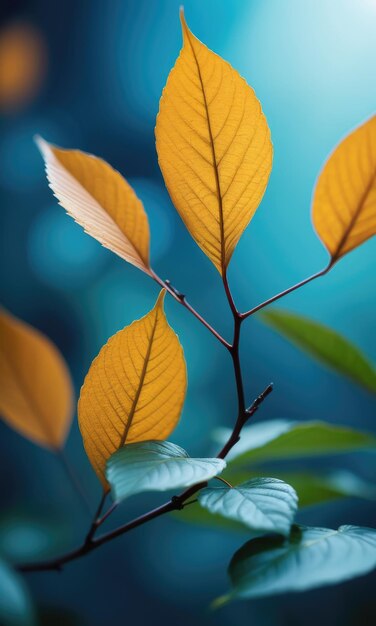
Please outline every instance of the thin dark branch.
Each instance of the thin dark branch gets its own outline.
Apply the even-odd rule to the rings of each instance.
[[[226,271],[224,271],[223,276],[223,283],[226,295],[232,312],[234,316],[234,318],[239,317],[240,317],[239,311],[238,311],[233,298],[229,285]]]
[[[98,525],[98,521],[100,517],[102,511],[108,494],[108,491],[103,490],[103,491],[97,510],[93,519],[92,523],[85,540],[85,543],[90,543],[97,529]]]
[[[250,416],[254,414],[258,409],[260,405],[273,389],[273,385],[271,383],[256,399],[249,409],[244,412],[244,414],[239,416],[229,439],[224,446],[220,452],[217,456],[220,458],[224,459],[232,448],[233,448],[240,439],[241,430],[248,420]]]
[[[86,513],[88,513],[91,518],[92,512],[91,505],[67,457],[64,450],[60,448],[56,448],[54,451],[56,456],[59,461],[75,492],[78,496],[82,505],[85,509]]]
[[[184,503],[184,508],[188,506],[198,502],[198,498],[194,498],[194,499]]]
[[[246,411],[248,417],[247,419],[253,415],[258,409],[259,407],[268,395],[273,391],[273,387],[274,387],[273,383],[270,383],[261,394],[257,397]]]
[[[244,388],[240,358],[240,334],[242,321],[243,321],[234,301],[229,285],[226,272],[223,273],[223,283],[228,302],[232,312],[234,320],[234,330],[233,341],[230,350],[232,359],[237,392],[238,406],[238,412],[236,422],[231,435],[227,443],[218,455],[220,458],[224,458],[232,447],[239,441],[241,430],[247,418],[246,412]]]
[[[229,343],[207,322],[190,304],[187,300],[185,295],[180,292],[171,285],[170,281],[166,280],[162,280],[158,275],[153,272],[152,276],[154,279],[161,287],[166,289],[171,296],[198,319],[214,336],[218,341],[228,349],[231,347]]]
[[[190,487],[164,504],[113,530],[94,538],[95,532],[100,524],[110,515],[116,506],[115,502],[103,517],[99,517],[104,505],[105,495],[103,496],[96,515],[85,541],[81,547],[56,559],[35,564],[26,564],[18,567],[19,571],[27,572],[34,571],[59,570],[66,563],[81,557],[92,551],[105,543],[114,539],[148,522],[169,512],[182,509],[199,490],[206,486],[207,482],[202,482]],[[257,409],[273,388],[271,384],[259,395],[248,410],[246,408],[242,375],[239,352],[240,334],[242,318],[237,309],[228,284],[226,273],[223,274],[223,282],[225,290],[234,319],[234,333],[232,345],[228,344],[187,302],[185,296],[176,290],[168,281],[164,281],[154,274],[153,276],[157,283],[163,287],[179,302],[204,324],[217,339],[229,349],[232,358],[238,399],[238,415],[232,432],[227,442],[216,457],[224,459],[233,446],[239,441],[242,428],[249,418]]]
[[[118,505],[118,502],[114,501],[112,504],[108,509],[105,514],[97,519],[96,528],[97,526],[97,528],[103,524],[110,515],[114,512]]]
[[[22,572],[31,572],[55,570],[59,571],[67,563],[82,557],[91,552],[100,546],[154,519],[172,511],[181,510],[190,503],[190,498],[208,483],[204,482],[188,488],[178,496],[174,496],[171,500],[125,524],[96,538],[90,537],[89,541],[86,539],[82,546],[58,558],[37,563],[22,564],[16,568]],[[226,455],[237,442],[239,439],[241,430],[238,421],[230,438],[224,447],[217,456],[217,458],[225,458]],[[258,397],[265,399],[269,392],[265,391]],[[256,399],[258,409],[261,402]]]
[[[242,374],[239,351],[240,337],[241,325],[242,321],[238,314],[234,314],[234,332],[233,343],[230,351],[232,359],[236,385],[238,402],[238,419],[244,414],[245,410],[245,403],[244,388]]]
[[[243,320],[276,301],[294,291],[300,288],[310,282],[328,273],[331,268],[333,267],[334,263],[330,261],[329,265],[319,272],[316,273],[303,280],[289,288],[279,293],[246,312],[240,314],[241,319]]]

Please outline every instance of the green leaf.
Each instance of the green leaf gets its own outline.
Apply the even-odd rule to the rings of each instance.
[[[294,472],[281,474],[284,480],[291,480],[291,484],[298,493],[300,507],[309,506],[334,500],[346,497],[351,497],[362,498],[372,500],[376,500],[376,486],[365,481],[354,474],[346,470],[339,470],[325,475]]]
[[[324,474],[320,473],[316,474],[307,472],[293,471],[280,471],[274,468],[265,468],[264,472],[269,473],[273,472],[276,477],[292,486],[297,493],[300,508],[346,497],[355,497],[370,500],[376,500],[376,485],[369,483],[348,470],[337,470]],[[231,464],[225,474],[226,480],[228,480],[233,484],[237,484],[253,476],[258,476],[259,472],[231,470]]]
[[[185,450],[176,445],[166,441],[148,441],[139,443],[127,444],[111,456],[107,463],[106,470],[106,477],[111,486],[113,496],[115,501],[121,501],[133,494],[145,491],[165,491],[178,488],[188,487],[197,483],[207,481],[222,472],[226,465],[225,460],[214,458],[190,458]]]
[[[338,373],[346,376],[355,382],[365,387],[372,392],[376,392],[376,370],[360,349],[337,332],[321,324],[299,315],[279,310],[267,311],[259,314],[262,320],[289,340],[325,365]]]
[[[362,479],[353,473],[346,470],[338,470],[325,474],[316,474],[305,472],[294,472],[278,471],[274,467],[273,471],[275,476],[292,486],[298,494],[299,508],[327,502],[346,497],[354,497],[376,501],[376,486]],[[172,515],[181,522],[209,527],[219,531],[250,533],[245,524],[222,516],[218,514],[212,514],[197,503],[195,503]],[[231,470],[231,464],[222,475],[234,485],[239,484],[253,477],[258,479],[259,473],[241,470]],[[264,471],[270,473],[270,468]]]
[[[270,420],[265,422],[254,424],[243,429],[240,440],[227,456],[227,460],[231,462],[231,466],[282,459],[353,452],[359,450],[376,449],[376,436],[342,426],[336,426],[321,422],[299,422],[284,420]],[[228,440],[231,430],[223,428],[217,430],[214,434],[215,439],[221,444]]]
[[[198,499],[201,506],[207,509],[212,513],[221,515],[232,520],[239,521],[255,531],[280,533],[285,536],[289,534],[291,525],[297,509],[297,495],[292,487],[280,480],[271,478],[255,478],[235,487],[230,487],[224,484],[217,487],[209,487],[202,490],[199,494]]]
[[[35,624],[32,603],[28,592],[22,580],[6,562],[0,559],[0,622],[2,626],[32,626]]]
[[[288,539],[277,537],[266,537],[254,539],[246,543],[232,558],[229,568],[229,574],[232,585],[232,590],[229,595],[216,601],[217,605],[236,597],[245,598],[263,596],[292,591],[301,591],[330,584],[334,584],[369,572],[376,567],[376,530],[354,526],[341,526],[338,530],[294,526]]]

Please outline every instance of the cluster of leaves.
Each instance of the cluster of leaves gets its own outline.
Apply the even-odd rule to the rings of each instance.
[[[257,462],[375,449],[376,437],[352,429],[319,422],[305,423],[277,420],[244,426],[271,388],[246,409],[239,356],[239,328],[245,319],[292,290],[329,271],[342,256],[376,233],[376,116],[355,130],[334,150],[318,179],[313,201],[313,223],[330,256],[327,268],[245,313],[238,312],[227,282],[227,268],[240,236],[255,213],[264,193],[272,167],[272,147],[268,125],[254,92],[230,65],[212,52],[191,33],[182,17],[184,46],[163,92],[156,128],[156,143],[160,166],[171,198],[193,238],[219,271],[234,317],[234,339],[231,345],[197,313],[182,294],[157,275],[150,265],[148,220],[141,201],[122,176],[101,159],[75,150],[63,150],[38,139],[52,190],[65,210],[91,235],[109,249],[147,274],[163,288],[149,314],[112,336],[92,363],[83,385],[78,404],[78,420],[86,452],[103,488],[104,497],[84,545],[72,554],[40,567],[51,570],[116,536],[160,514],[185,508],[177,513],[182,520],[245,530],[252,537],[234,556],[228,569],[233,590],[216,604],[234,597],[247,597],[309,588],[342,580],[367,572],[376,565],[376,530],[345,526],[335,530],[294,526],[298,503],[305,505],[349,495],[374,499],[376,489],[349,472],[338,471],[325,475],[292,472],[276,477],[260,477]],[[0,315],[1,344],[0,359],[1,389],[0,410],[8,424],[36,443],[61,453],[73,414],[73,395],[68,369],[55,347],[41,334],[4,311]],[[238,394],[238,416],[233,430],[219,429],[214,436],[223,447],[216,458],[191,458],[185,450],[167,440],[179,420],[186,394],[187,378],[183,349],[164,315],[164,300],[166,292],[198,318],[232,355]],[[259,318],[323,363],[375,393],[376,371],[359,349],[333,331],[313,321],[275,309]],[[95,539],[96,530],[119,502],[142,491],[165,491],[186,489],[166,504],[122,528]],[[115,504],[100,518],[106,495],[111,492]],[[1,585],[8,569],[0,569]],[[196,493],[197,503],[188,501]]]

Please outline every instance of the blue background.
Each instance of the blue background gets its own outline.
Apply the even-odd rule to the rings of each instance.
[[[154,142],[154,127],[160,94],[181,46],[178,0],[46,1],[4,3],[4,23],[20,18],[34,25],[48,45],[48,74],[38,96],[29,106],[2,116],[0,154],[1,232],[1,300],[8,309],[47,334],[62,350],[74,378],[77,395],[91,361],[111,334],[150,310],[159,291],[153,282],[87,237],[57,204],[46,184],[42,161],[32,140],[35,132],[64,147],[79,148],[102,157],[123,173],[144,202],[152,228],[152,264],[160,275],[171,280],[226,338],[231,335],[231,319],[218,274],[191,239],[171,203],[158,168]],[[274,163],[270,184],[258,212],[242,238],[230,265],[230,280],[237,303],[244,310],[325,266],[328,256],[311,226],[310,205],[315,178],[328,154],[344,135],[372,114],[375,108],[376,0],[266,0],[262,1],[186,0],[186,20],[195,34],[236,68],[255,89],[269,121],[275,150]],[[226,589],[226,565],[245,537],[187,526],[165,517],[107,545],[85,559],[68,565],[62,573],[28,575],[28,582],[47,624],[198,624],[280,626],[324,624],[359,625],[376,619],[373,576],[323,590],[233,605],[213,614],[207,612],[208,601]],[[299,420],[318,419],[374,430],[374,404],[371,395],[316,364],[253,318],[244,325],[242,354],[248,402],[272,380],[276,388],[256,419],[286,417]],[[21,556],[50,550],[43,525],[51,523],[58,529],[56,552],[78,544],[89,523],[57,460],[0,424],[2,525],[7,528],[8,552]],[[215,426],[233,424],[236,398],[231,367],[226,351],[184,309],[169,299],[166,306],[168,317],[183,343],[188,366],[189,390],[181,422],[171,438],[194,455],[212,452],[210,433]],[[370,241],[340,261],[330,274],[286,298],[282,307],[306,314],[343,332],[376,361],[374,265],[376,241]],[[357,499],[302,511],[300,521],[334,527],[342,523],[375,525],[375,506]],[[101,491],[86,457],[75,420],[67,445],[67,453],[94,507]],[[113,517],[115,525],[163,500],[149,495],[129,501]],[[335,461],[369,479],[373,477],[369,457],[355,455]]]

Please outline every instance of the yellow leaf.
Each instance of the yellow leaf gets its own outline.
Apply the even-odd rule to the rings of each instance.
[[[318,179],[313,201],[313,222],[318,235],[328,250],[332,258],[332,263],[376,234],[376,116],[373,117],[349,134],[336,148],[327,161]]]
[[[105,485],[104,471],[106,462],[110,456],[126,442],[131,443],[154,439],[163,441],[172,431],[178,422],[183,405],[186,389],[186,369],[183,350],[176,335],[168,323],[163,308],[165,291],[161,291],[155,306],[147,315],[115,334],[101,350],[90,368],[81,391],[78,408],[79,424],[87,454],[100,480]]]
[[[198,40],[189,30],[181,12],[184,43],[180,55],[168,78],[167,83],[162,95],[156,127],[156,144],[160,165],[168,191],[182,219],[196,242],[223,276],[239,239],[257,209],[266,188],[272,165],[272,146],[267,122],[255,93],[232,67]]]
[[[84,228],[87,233],[99,241],[102,245],[145,272],[151,274],[149,259],[149,229],[148,220],[142,204],[131,187],[119,173],[101,159],[77,150],[66,150],[50,145],[40,137],[35,139],[45,161],[47,176],[51,187],[59,202],[73,219]]]
[[[56,450],[63,446],[70,426],[73,410],[73,389],[68,369],[60,353],[50,340],[33,328],[0,309],[0,413],[9,425],[24,436],[39,444]]]

